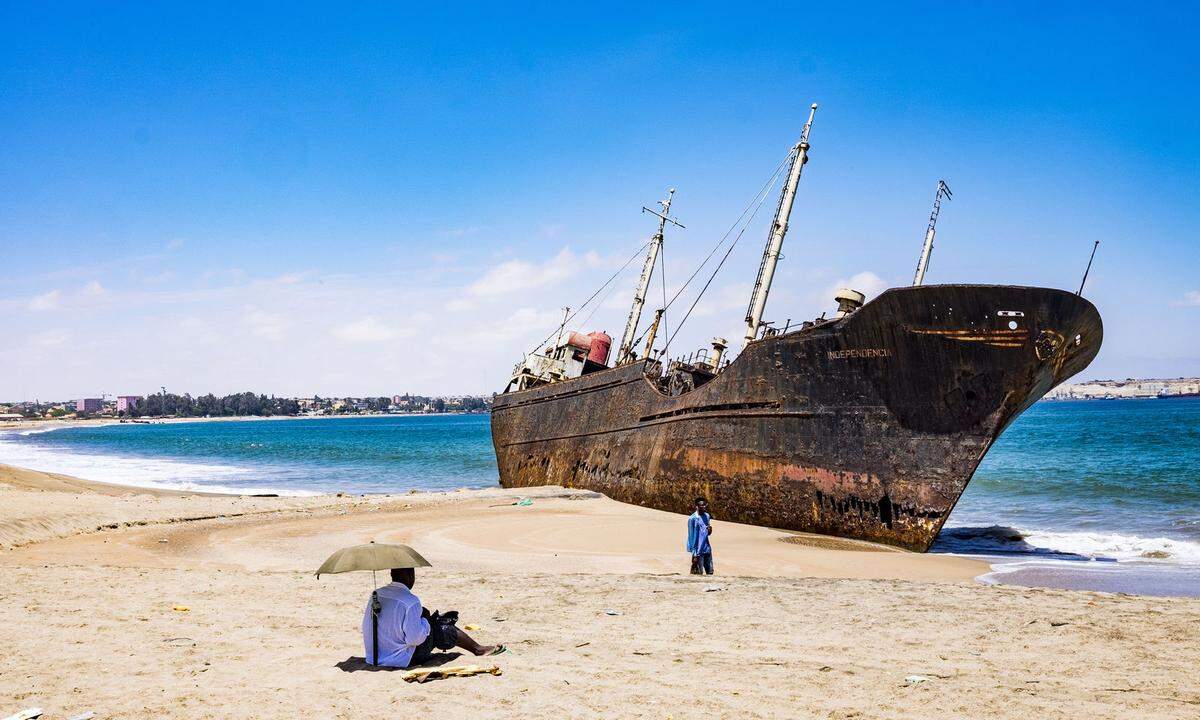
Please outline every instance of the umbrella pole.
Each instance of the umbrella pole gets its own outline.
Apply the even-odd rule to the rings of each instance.
[[[377,590],[373,590],[371,598],[372,624],[373,641],[372,646],[372,665],[378,666],[378,619],[381,608],[381,604],[378,597]]]
[[[378,617],[381,610],[381,604],[378,597],[376,571],[372,570],[372,582],[373,588],[371,596],[372,628],[372,657],[371,664],[378,667]]]

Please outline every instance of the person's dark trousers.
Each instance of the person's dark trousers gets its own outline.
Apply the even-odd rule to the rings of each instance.
[[[697,563],[700,572],[696,574],[706,574],[710,575],[714,574],[712,553],[710,552],[704,553],[694,556],[698,561]]]

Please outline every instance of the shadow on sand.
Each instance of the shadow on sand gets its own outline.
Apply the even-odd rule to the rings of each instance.
[[[409,670],[421,668],[428,668],[441,666],[462,656],[460,652],[451,652],[447,653],[436,653],[424,662],[405,668],[401,668],[381,666],[373,666],[367,663],[363,657],[353,656],[335,664],[336,667],[344,672],[356,672],[360,671],[371,672],[387,672],[401,670]]]

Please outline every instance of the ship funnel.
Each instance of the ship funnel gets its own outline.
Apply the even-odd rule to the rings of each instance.
[[[712,344],[713,353],[711,362],[714,370],[719,369],[723,355],[728,346],[726,339],[719,337],[713,337]]]
[[[865,295],[857,291],[846,288],[840,288],[835,293],[835,300],[838,304],[838,311],[835,318],[839,319],[845,317],[859,309],[865,303]]]

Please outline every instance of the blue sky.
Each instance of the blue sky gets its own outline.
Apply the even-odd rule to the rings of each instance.
[[[807,166],[767,317],[807,318],[832,308],[831,289],[851,279],[869,294],[911,281],[936,181],[944,176],[956,194],[944,209],[928,282],[990,282],[1076,288],[1093,240],[1102,241],[1087,293],[1106,319],[1105,348],[1083,377],[1200,375],[1200,55],[1193,37],[1200,13],[1188,4],[859,4],[850,12],[815,7],[618,6],[586,11],[558,4],[418,12],[383,3],[353,8],[312,5],[99,6],[50,3],[0,9],[0,329],[0,400],[156,391],[360,394],[485,392],[500,388],[513,363],[635,251],[654,227],[640,209],[677,187],[675,210],[688,229],[669,232],[665,251],[668,292],[673,291],[737,217],[798,135],[809,102],[820,102]],[[672,347],[686,353],[715,334],[736,338],[761,250],[772,197]],[[634,266],[587,324],[618,336],[623,325]]]

